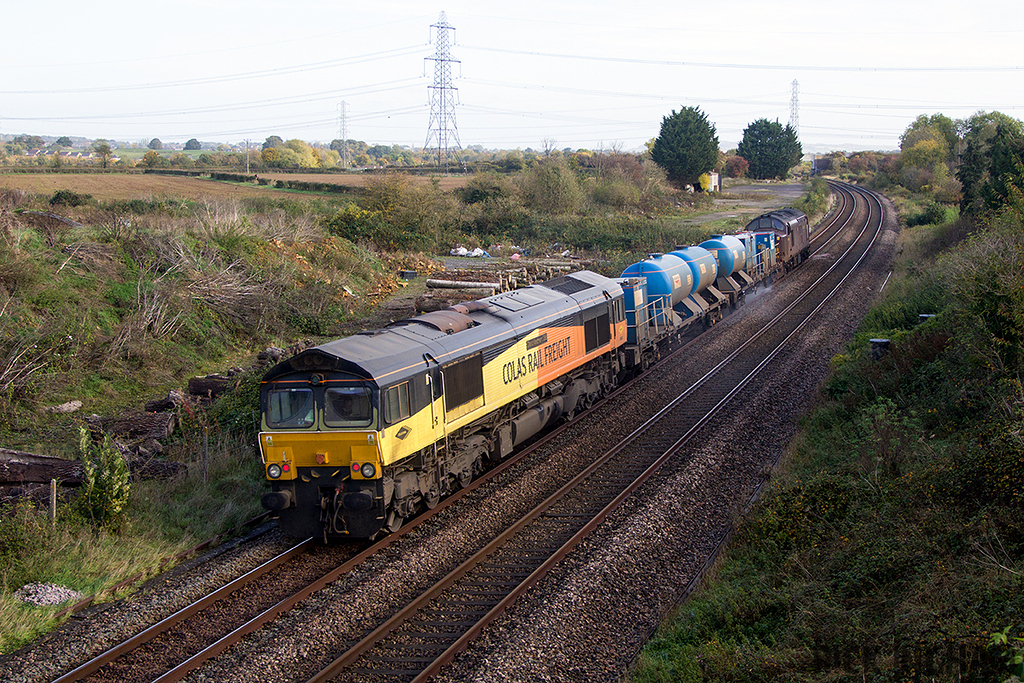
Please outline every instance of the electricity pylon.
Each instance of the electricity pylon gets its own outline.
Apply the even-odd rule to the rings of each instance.
[[[461,148],[456,122],[455,109],[457,90],[452,84],[451,63],[459,63],[459,60],[452,58],[449,51],[448,32],[456,30],[447,23],[446,14],[442,11],[437,23],[430,25],[436,31],[436,53],[424,59],[434,60],[434,82],[429,88],[431,92],[431,112],[425,149],[436,150],[437,165],[446,169],[449,158],[453,157],[458,161],[458,152]]]

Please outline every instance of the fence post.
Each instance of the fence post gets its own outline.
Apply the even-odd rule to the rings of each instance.
[[[50,509],[51,525],[54,530],[56,526],[56,518],[57,514],[56,510],[57,492],[57,479],[51,479],[50,486]]]
[[[209,457],[208,450],[208,426],[204,426],[203,437],[203,452],[204,474],[204,483],[208,483],[208,461]]]

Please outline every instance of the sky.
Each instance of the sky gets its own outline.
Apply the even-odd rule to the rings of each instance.
[[[721,150],[735,149],[749,123],[762,118],[796,124],[804,152],[895,150],[902,133],[918,115],[941,113],[954,119],[994,110],[1024,120],[1024,6],[1017,0],[992,0],[974,5],[960,1],[863,0],[859,2],[719,0],[715,2],[568,0],[501,2],[446,0],[439,5],[401,0],[245,0],[97,0],[35,0],[8,4],[1,13],[4,25],[0,49],[0,134],[65,135],[131,141],[261,143],[269,136],[326,143],[343,136],[371,144],[431,146],[431,101],[440,46],[447,43],[454,115],[447,125],[449,144],[497,149],[577,149],[637,151],[658,134],[662,119],[685,107],[699,107],[715,127]],[[436,29],[443,12],[449,28]]]

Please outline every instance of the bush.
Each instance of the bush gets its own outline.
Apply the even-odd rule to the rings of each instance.
[[[622,180],[604,179],[596,182],[593,192],[593,197],[596,202],[622,210],[636,207],[640,204],[641,194],[640,189]]]
[[[905,220],[908,227],[912,227],[922,225],[938,225],[955,221],[958,215],[956,207],[946,206],[937,202],[929,202],[921,213],[910,216]]]
[[[99,443],[94,443],[88,429],[82,428],[80,432],[80,450],[83,467],[83,480],[76,501],[77,510],[96,527],[112,531],[119,531],[125,523],[131,487],[129,468],[124,458],[116,448],[108,436],[104,436],[103,441]]]
[[[69,206],[74,207],[86,204],[91,200],[91,196],[87,194],[80,194],[73,191],[61,189],[56,191],[50,199],[48,203],[52,206]]]
[[[847,680],[1004,680],[1006,650],[992,652],[984,647],[994,627],[1018,622],[1024,607],[1020,581],[1024,548],[1024,439],[1024,391],[1020,381],[1024,314],[1024,247],[1020,225],[1009,223],[979,232],[934,263],[933,246],[947,228],[921,229],[911,236],[895,286],[862,322],[857,341],[835,362],[824,401],[804,423],[787,462],[752,513],[742,521],[716,582],[686,604],[687,614],[647,645],[636,681],[684,680],[830,681]],[[888,353],[878,360],[869,357],[865,340],[878,335],[892,339]],[[917,311],[937,314],[924,324],[917,322]]]
[[[807,195],[799,201],[795,203],[795,206],[806,214],[812,221],[814,217],[823,215],[829,209],[829,199],[830,191],[827,183],[823,178],[817,177],[812,180],[810,190]]]
[[[522,189],[528,205],[533,209],[555,215],[572,214],[581,210],[584,194],[575,171],[571,169],[565,158],[561,156],[548,158],[528,169],[522,177]]]
[[[466,204],[474,204],[511,198],[515,196],[516,192],[514,184],[508,176],[492,172],[474,174],[464,186],[455,190],[458,197]]]

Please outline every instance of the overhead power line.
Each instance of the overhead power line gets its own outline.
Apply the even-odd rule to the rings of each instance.
[[[468,46],[462,45],[463,49],[543,57],[634,64],[749,70],[753,69],[774,70],[834,72],[965,72],[993,72],[1024,71],[1024,66],[1015,65],[1011,66],[936,66],[920,67],[898,66],[857,66],[779,65],[756,63],[743,64],[737,63],[704,62],[648,59],[617,57],[601,55],[580,55],[509,49],[483,46]]]
[[[211,84],[284,75],[373,61],[380,59],[413,54],[421,50],[423,46],[411,46],[346,58],[243,73],[219,76],[212,76],[185,80],[115,86],[97,86],[63,89],[0,91],[4,95],[31,95],[76,94],[100,92],[118,92]]]

